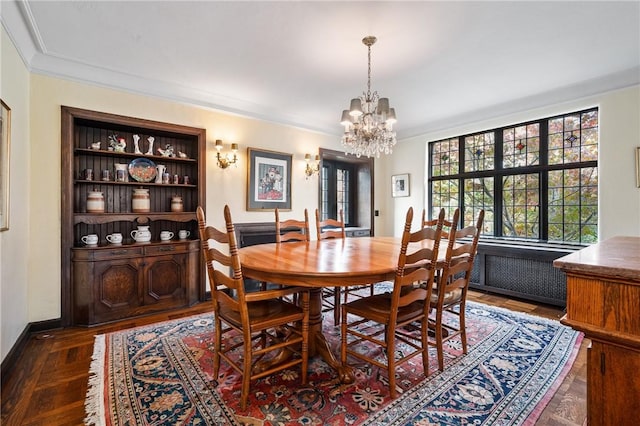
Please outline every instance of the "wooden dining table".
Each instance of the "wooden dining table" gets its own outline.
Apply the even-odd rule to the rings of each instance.
[[[354,376],[351,368],[340,363],[333,353],[322,331],[322,288],[372,284],[394,279],[401,246],[401,239],[392,237],[363,237],[359,238],[333,239],[317,241],[263,244],[240,248],[239,252],[242,270],[245,277],[265,282],[310,287],[310,297],[309,352],[310,356],[320,355],[332,367],[337,370],[341,381],[345,383],[353,383]],[[445,250],[440,249],[443,258]]]

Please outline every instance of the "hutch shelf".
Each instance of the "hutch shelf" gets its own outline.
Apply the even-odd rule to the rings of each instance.
[[[88,326],[159,311],[187,306],[204,298],[204,276],[201,262],[195,211],[198,205],[205,206],[205,130],[197,128],[62,106],[62,324]],[[148,210],[141,212],[132,204],[134,190],[142,190],[149,195]],[[137,242],[131,233],[146,225],[151,234],[151,241]],[[87,208],[89,196],[95,197],[96,192],[104,199],[104,209]],[[82,237],[90,234],[98,235],[98,244],[91,246],[83,244]],[[107,241],[107,235],[122,233],[122,244],[112,244]],[[160,231],[171,231],[175,236],[167,241],[160,240]],[[171,206],[177,196],[182,200],[182,212]],[[135,173],[137,164],[143,164],[145,175]],[[187,239],[178,239],[180,230],[189,232]]]

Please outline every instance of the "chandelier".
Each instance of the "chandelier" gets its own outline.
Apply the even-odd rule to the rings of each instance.
[[[351,99],[349,110],[343,110],[341,124],[346,128],[342,140],[343,146],[358,158],[364,155],[368,157],[375,156],[379,158],[381,153],[392,154],[392,148],[396,143],[396,135],[392,128],[396,120],[395,109],[389,107],[389,98],[380,98],[377,92],[371,92],[371,46],[378,40],[373,36],[367,36],[361,41],[368,47],[368,73],[367,90],[358,98]]]

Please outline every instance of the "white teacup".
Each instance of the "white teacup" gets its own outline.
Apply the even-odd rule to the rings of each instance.
[[[160,237],[161,241],[167,241],[172,239],[174,235],[174,233],[170,231],[161,231],[160,233]]]
[[[190,231],[186,230],[180,230],[178,234],[180,240],[181,239],[185,239],[189,237],[190,235]]]
[[[89,245],[97,245],[98,243],[98,238],[97,234],[89,234],[82,237],[81,236],[81,240],[84,244]]]
[[[106,238],[107,241],[112,244],[122,244],[123,238],[123,237],[121,233],[112,233],[114,234],[107,235]]]

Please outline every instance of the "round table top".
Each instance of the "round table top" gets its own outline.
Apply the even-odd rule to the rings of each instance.
[[[315,287],[324,286],[342,286],[371,283],[393,279],[397,265],[400,249],[401,239],[392,237],[363,237],[359,238],[333,239],[319,241],[276,243],[250,246],[239,249],[239,254],[244,276],[258,280]]]

